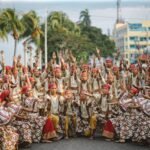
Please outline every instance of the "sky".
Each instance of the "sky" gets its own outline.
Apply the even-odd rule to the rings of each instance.
[[[104,2],[109,1],[107,2],[114,1],[116,0],[0,0],[0,1],[4,2],[8,1],[6,2],[20,1],[32,2],[36,1],[34,2],[63,2],[65,1],[70,2],[74,2],[72,1],[76,2],[74,1],[78,2],[82,2],[80,1],[85,2]],[[121,0],[124,1],[134,1],[139,2],[140,1],[141,2],[146,1],[150,1],[148,0]]]
[[[116,20],[116,0],[31,0],[0,0],[0,9],[6,8],[8,7],[15,8],[18,13],[22,13],[28,11],[32,9],[36,11],[41,18],[41,21],[43,21],[45,16],[45,11],[47,8],[49,12],[54,11],[62,11],[66,13],[72,21],[76,22],[79,20],[79,16],[81,11],[87,8],[89,11],[91,17],[92,25],[98,27],[102,29],[103,33],[107,34],[108,28],[109,30],[110,28],[111,34]],[[127,22],[140,22],[144,20],[150,20],[150,0],[121,0],[121,15],[123,19]],[[6,64],[11,64],[12,62],[13,51],[14,47],[14,43],[13,39],[9,35],[8,41],[4,41],[6,42],[0,40],[0,50],[4,50],[5,52]],[[20,54],[23,55],[23,48],[22,44],[22,40],[18,45],[17,51],[19,55]],[[39,3],[35,2],[40,2],[40,5]]]

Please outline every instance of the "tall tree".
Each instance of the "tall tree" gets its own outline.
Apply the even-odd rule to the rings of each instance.
[[[48,26],[49,30],[54,31],[56,31],[68,34],[80,34],[80,29],[78,25],[77,25],[68,18],[68,16],[63,12],[55,11],[51,13],[48,17]]]
[[[51,13],[48,17],[48,26],[49,26],[51,30],[55,31],[60,30],[64,30],[65,32],[66,29],[64,25],[64,23],[68,18],[68,17],[65,13],[57,11],[55,11]]]
[[[23,33],[20,38],[23,39],[21,38],[26,38],[26,42],[33,42],[33,41],[38,45],[40,45],[41,36],[43,35],[43,32],[40,25],[40,17],[38,16],[37,15],[35,11],[30,11],[25,14],[23,16],[21,20],[21,21],[23,24],[25,28],[24,32]]]
[[[27,45],[31,43],[34,43],[37,47],[36,53],[37,52],[41,49],[41,43],[42,45],[41,41],[43,40],[44,41],[43,35],[44,36],[41,25],[40,24],[40,18],[35,11],[31,10],[33,11],[30,11],[24,14],[21,20],[25,28],[25,29],[23,33],[20,38],[21,39],[25,39],[24,44],[23,42],[24,50],[24,58],[25,62],[24,62],[26,66],[26,55]],[[32,49],[30,49],[31,50],[30,52],[32,56]]]
[[[5,37],[6,39],[8,34],[6,36],[6,33],[12,33],[10,34],[13,36],[14,40],[14,56],[16,55],[17,47],[18,37],[19,39],[20,34],[24,31],[24,27],[20,19],[15,10],[16,9],[6,8],[8,9],[4,9],[0,14],[0,34],[3,39],[4,39]]]
[[[86,9],[80,12],[80,21],[83,26],[91,26],[91,22],[89,13],[88,9]]]

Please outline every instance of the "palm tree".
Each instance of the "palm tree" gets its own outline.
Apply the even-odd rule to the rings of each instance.
[[[79,35],[80,33],[80,27],[71,21],[65,13],[61,12],[59,12],[55,11],[51,13],[48,18],[48,27],[49,27],[51,31],[56,31],[66,33],[67,35],[74,34]]]
[[[48,18],[49,26],[50,26],[52,30],[56,30],[65,26],[63,25],[64,23],[68,18],[68,17],[65,13],[56,11],[55,11],[51,13]]]
[[[89,13],[88,9],[86,9],[80,12],[80,19],[81,23],[85,26],[91,26],[91,22]]]
[[[4,25],[0,24],[0,38],[3,40],[7,40],[7,32]],[[1,18],[1,17],[0,16],[0,18]]]
[[[40,25],[40,17],[38,16],[37,15],[35,11],[30,11],[25,14],[23,16],[21,20],[21,21],[23,24],[25,28],[25,29],[22,35],[20,36],[20,40],[23,39],[25,39],[24,43],[23,41],[24,51],[24,64],[26,65],[27,62],[26,61],[27,45],[31,43],[35,43],[33,44],[37,45],[37,49],[40,48],[41,44],[41,39],[43,36],[43,32]]]
[[[9,8],[5,9],[1,12],[0,17],[0,37],[5,40],[10,32],[13,37],[15,42],[14,47],[14,56],[16,56],[17,46],[18,39],[21,33],[23,32],[24,28],[24,27],[21,21],[20,20],[19,16],[17,15],[15,9],[14,9]]]
[[[20,38],[20,39],[25,38],[26,38],[26,42],[32,43],[31,42],[37,43],[35,44],[39,46],[40,45],[40,41],[41,37],[43,34],[43,32],[40,25],[40,17],[38,16],[37,15],[35,11],[29,11],[28,13],[24,14],[21,20],[21,21],[23,24],[25,28],[24,32],[23,33]]]

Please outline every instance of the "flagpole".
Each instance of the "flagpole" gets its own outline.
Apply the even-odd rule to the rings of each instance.
[[[45,68],[47,68],[47,13],[48,11],[46,9],[45,22]]]

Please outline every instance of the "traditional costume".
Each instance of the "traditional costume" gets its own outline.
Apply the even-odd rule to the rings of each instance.
[[[18,146],[19,134],[17,133],[17,129],[10,124],[11,122],[11,120],[13,116],[14,115],[10,112],[8,110],[2,103],[2,101],[3,101],[8,97],[10,92],[8,91],[4,91],[1,93],[0,100],[1,98],[0,105],[0,148],[3,150],[16,150]]]

